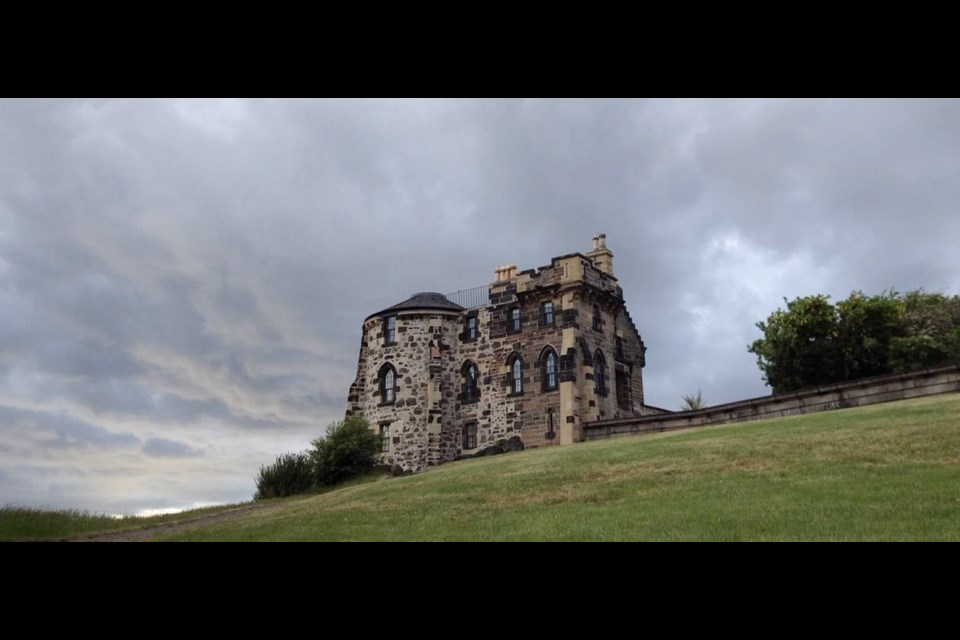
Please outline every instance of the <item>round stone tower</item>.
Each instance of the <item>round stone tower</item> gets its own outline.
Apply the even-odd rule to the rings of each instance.
[[[407,472],[418,472],[456,456],[456,439],[453,422],[443,398],[452,396],[456,377],[450,373],[456,365],[453,354],[464,309],[439,293],[422,292],[370,316],[364,321],[357,376],[349,391],[347,414],[363,416],[381,437],[383,463],[398,466]]]

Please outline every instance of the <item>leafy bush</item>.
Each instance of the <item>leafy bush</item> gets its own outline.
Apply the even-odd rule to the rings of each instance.
[[[824,294],[786,301],[787,310],[776,309],[766,321],[756,323],[764,335],[749,346],[748,351],[755,354],[766,383],[777,393],[893,372],[907,372],[949,361],[960,360],[960,297],[925,292],[921,289],[902,294],[891,292],[869,297],[858,291],[834,306]]]
[[[345,420],[331,424],[328,428],[327,435],[312,442],[314,449],[310,451],[309,456],[312,463],[317,485],[332,485],[340,483],[348,479],[373,470],[377,463],[377,457],[381,450],[380,436],[371,430],[368,421],[356,416],[348,416]]]
[[[274,464],[267,466],[261,466],[256,482],[257,489],[254,499],[258,500],[268,498],[283,497],[305,492],[311,489],[314,485],[314,474],[310,459],[304,451],[300,453],[289,453],[278,456]]]

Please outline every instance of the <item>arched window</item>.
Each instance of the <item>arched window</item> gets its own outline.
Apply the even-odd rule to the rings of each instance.
[[[513,395],[518,395],[523,393],[522,371],[523,367],[522,359],[519,354],[513,354],[508,361],[509,373],[510,393]]]
[[[467,361],[462,368],[462,402],[467,403],[472,402],[476,402],[480,397],[479,385],[478,381],[479,377],[479,372],[476,365],[472,361]]]
[[[601,351],[598,350],[594,357],[594,371],[595,391],[597,395],[606,395],[606,370],[605,359]]]
[[[379,383],[381,399],[381,403],[386,404],[392,404],[395,402],[396,388],[396,373],[391,364],[385,364],[381,369],[379,373]]]
[[[558,389],[558,378],[557,373],[558,357],[552,348],[548,347],[541,353],[542,377],[543,382],[542,387],[544,391],[551,391]]]

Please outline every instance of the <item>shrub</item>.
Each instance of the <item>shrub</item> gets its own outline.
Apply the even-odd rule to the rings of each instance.
[[[299,453],[289,453],[278,456],[274,464],[267,466],[261,466],[256,482],[257,490],[254,496],[255,501],[267,498],[283,497],[305,492],[314,486],[314,475],[309,456],[304,452]]]
[[[357,416],[349,416],[345,420],[329,425],[326,438],[320,438],[312,442],[314,448],[309,454],[314,470],[317,485],[334,485],[374,469],[377,463],[377,457],[381,450],[380,436],[372,431],[367,421]]]

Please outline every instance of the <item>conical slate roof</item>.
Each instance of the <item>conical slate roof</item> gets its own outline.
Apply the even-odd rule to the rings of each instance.
[[[439,310],[455,312],[459,312],[465,310],[461,306],[450,301],[444,294],[433,292],[420,292],[414,294],[410,298],[376,313],[370,315],[367,319],[378,316],[390,315],[398,311],[417,310]]]

